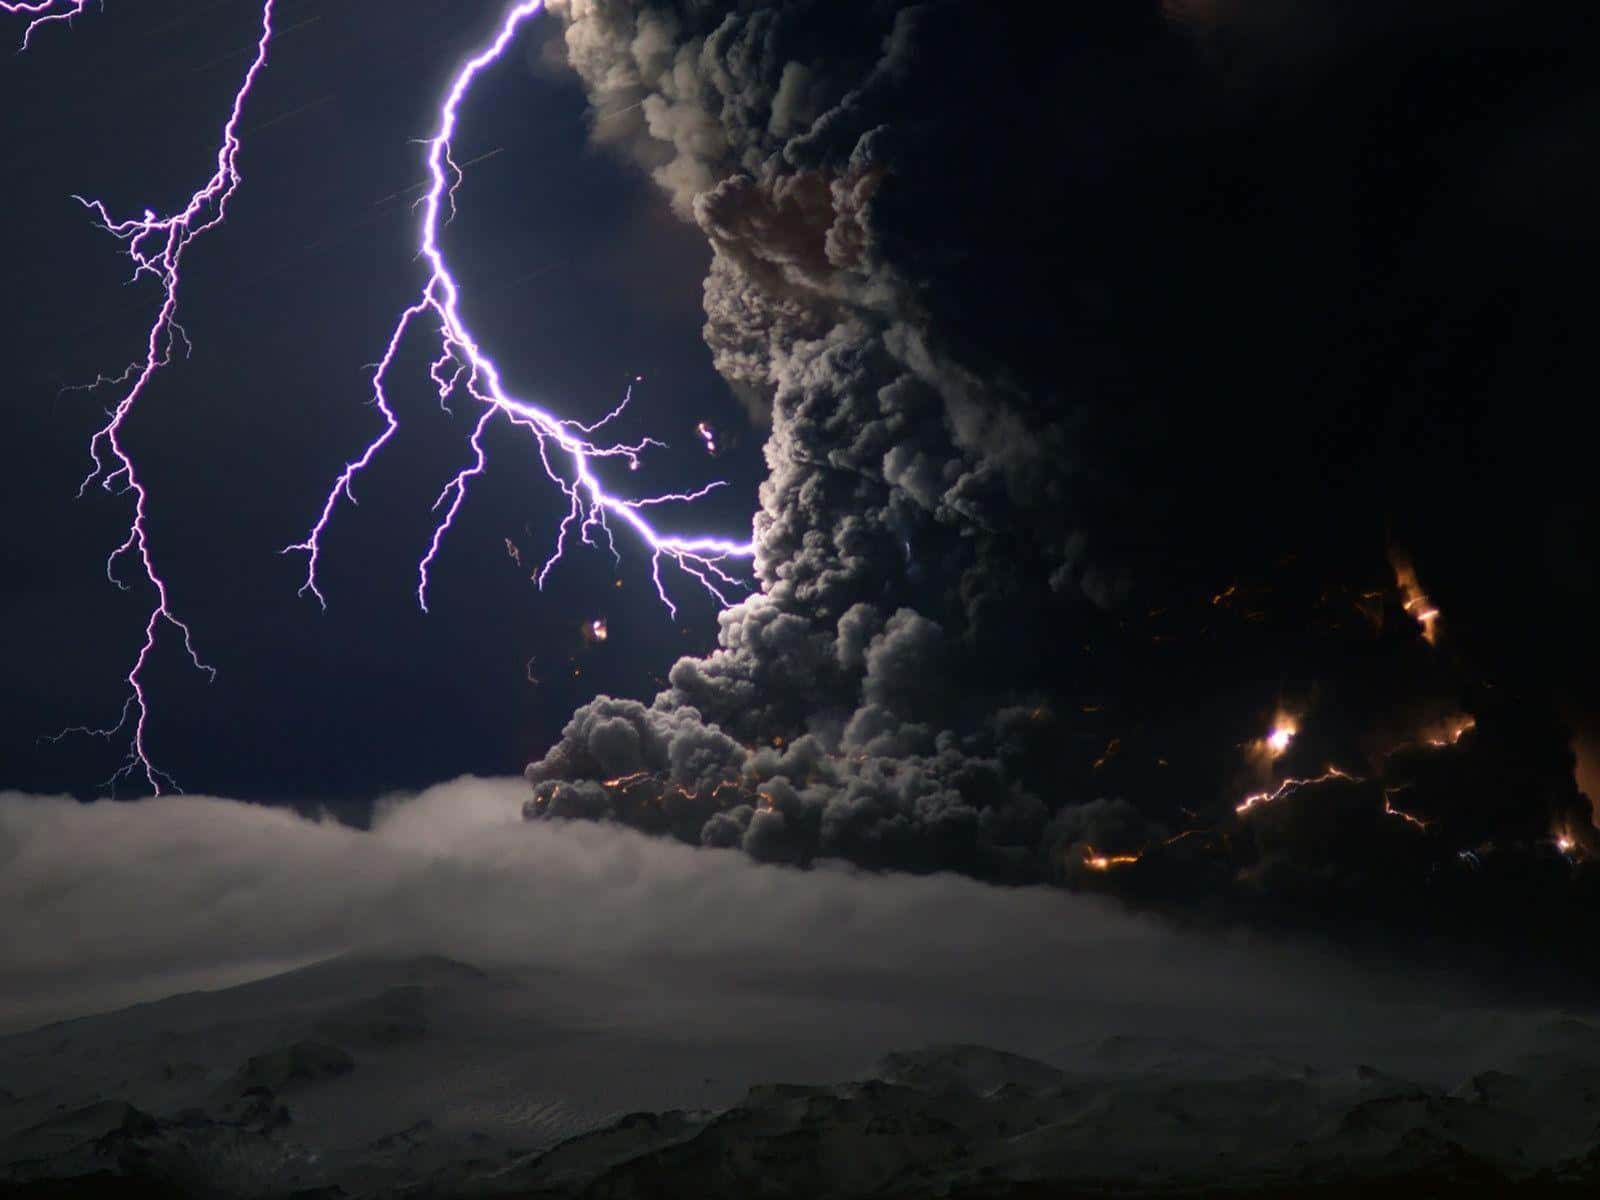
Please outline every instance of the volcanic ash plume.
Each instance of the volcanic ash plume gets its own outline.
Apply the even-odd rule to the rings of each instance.
[[[721,614],[720,649],[705,660],[682,659],[652,706],[601,697],[575,714],[559,745],[530,769],[533,813],[615,814],[686,837],[787,860],[834,853],[869,862],[934,865],[1024,859],[1039,847],[1049,810],[1007,763],[1049,735],[1027,664],[1039,651],[1015,637],[1018,608],[1053,611],[1063,590],[1113,595],[1116,581],[1089,566],[1082,535],[1066,528],[1062,473],[1071,441],[1060,400],[1038,401],[1028,380],[979,353],[957,358],[924,301],[922,246],[885,237],[878,212],[921,208],[938,133],[895,126],[894,115],[925,108],[952,49],[949,16],[992,44],[1012,38],[1004,23],[967,10],[823,5],[751,6],[722,18],[702,6],[663,7],[575,2],[552,7],[566,18],[569,56],[590,87],[607,138],[626,145],[709,238],[715,255],[705,286],[706,336],[720,371],[772,425],[755,529],[761,593]]]
[[[719,650],[677,662],[652,703],[600,696],[577,711],[545,758],[528,767],[528,815],[603,818],[780,862],[839,856],[867,865],[1069,880],[1168,897],[1193,889],[1355,894],[1458,870],[1489,843],[1543,848],[1565,881],[1592,845],[1561,724],[1524,678],[1488,677],[1453,631],[1487,628],[1453,575],[1435,585],[1426,527],[1405,562],[1386,556],[1389,523],[1447,507],[1398,468],[1441,440],[1371,437],[1394,393],[1372,385],[1392,363],[1353,356],[1364,276],[1338,224],[1352,203],[1332,189],[1347,163],[1296,125],[1264,152],[1260,123],[1294,81],[1231,78],[1155,5],[1080,4],[1024,21],[1005,5],[555,1],[570,60],[590,90],[598,138],[635,158],[711,242],[704,334],[718,369],[770,431],[755,530],[758,592],[720,614]]]

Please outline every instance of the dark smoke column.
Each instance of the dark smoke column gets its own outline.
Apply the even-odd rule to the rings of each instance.
[[[1500,550],[1496,531],[1445,519],[1481,465],[1454,429],[1508,400],[1487,387],[1447,422],[1419,399],[1427,372],[1468,372],[1427,315],[1471,293],[1410,235],[1419,203],[1443,204],[1433,163],[1471,143],[1437,141],[1462,118],[1418,102],[1414,126],[1397,131],[1385,105],[1394,88],[1441,87],[1454,78],[1449,56],[1418,84],[1442,37],[1491,48],[1504,33],[1494,4],[1449,32],[1418,6],[1388,21],[1308,7],[1287,25],[1242,2],[1185,24],[1188,7],[1096,2],[1035,11],[968,0],[918,4],[552,2],[607,139],[637,160],[712,243],[704,332],[719,370],[771,430],[755,532],[760,593],[723,613],[717,652],[679,661],[652,704],[601,697],[577,711],[546,758],[530,766],[528,814],[604,818],[781,862],[836,855],[865,865],[1115,884],[1156,899],[1218,891],[1251,897],[1371,897],[1374,912],[1465,871],[1490,844],[1544,856],[1562,881],[1593,845],[1566,746],[1563,684],[1544,658],[1519,657],[1534,609],[1509,607],[1462,563]],[[1250,751],[1292,709],[1298,734],[1263,760]],[[1545,494],[1517,475],[1518,512],[1542,512]]]
[[[1114,596],[1117,581],[1089,566],[1067,502],[1072,416],[1061,396],[1034,392],[1030,364],[946,336],[943,289],[974,264],[972,238],[990,213],[974,163],[939,165],[961,104],[946,85],[954,51],[994,63],[1019,50],[1020,30],[972,5],[659,6],[573,3],[553,7],[568,20],[569,57],[590,85],[597,112],[635,111],[632,128],[604,127],[654,173],[677,212],[705,230],[715,255],[705,287],[706,335],[718,368],[771,431],[756,530],[760,593],[721,615],[720,651],[675,665],[670,687],[649,706],[601,697],[578,712],[546,759],[530,767],[531,813],[610,815],[714,845],[740,845],[762,858],[803,861],[824,853],[882,865],[944,866],[1035,875],[1049,808],[1015,767],[1050,736],[1049,623]],[[1017,94],[984,102],[980,125],[998,104],[1030,102],[1027,83]],[[993,320],[1022,298],[987,297]]]

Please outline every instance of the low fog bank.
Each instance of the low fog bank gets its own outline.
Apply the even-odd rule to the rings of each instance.
[[[442,954],[526,980],[560,1024],[678,1043],[832,1045],[862,1058],[935,1040],[976,1041],[1057,1061],[1106,1034],[1195,1037],[1331,1065],[1370,1060],[1447,1079],[1471,1068],[1514,1018],[1452,978],[1359,966],[1307,949],[1239,935],[1181,930],[1101,900],[1046,887],[1001,888],[954,875],[879,875],[830,864],[809,871],[759,864],[737,851],[694,848],[602,822],[523,822],[524,781],[465,778],[380,804],[370,832],[219,798],[176,796],[123,805],[0,793],[0,1032],[190,990],[216,988],[343,953]]]

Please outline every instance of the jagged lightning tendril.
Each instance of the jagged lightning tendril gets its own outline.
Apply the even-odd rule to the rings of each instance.
[[[753,557],[753,544],[709,537],[684,537],[658,533],[640,510],[657,503],[694,501],[722,484],[714,483],[692,492],[631,499],[608,493],[595,473],[596,460],[616,457],[636,470],[645,449],[663,445],[649,437],[632,444],[599,444],[587,438],[623,412],[632,396],[631,385],[621,404],[592,425],[557,418],[544,409],[507,395],[496,363],[484,353],[459,311],[460,287],[446,264],[438,242],[440,223],[455,216],[455,192],[463,176],[451,151],[460,105],[479,74],[499,60],[523,24],[543,9],[545,0],[521,0],[509,7],[493,40],[461,67],[441,103],[436,131],[425,147],[429,188],[421,200],[419,256],[431,269],[418,300],[402,312],[372,375],[373,403],[384,419],[384,428],[338,475],[306,540],[284,550],[305,552],[309,559],[301,594],[310,593],[326,608],[317,574],[325,531],[341,496],[355,504],[354,481],[398,430],[398,421],[385,389],[386,376],[413,321],[436,321],[442,346],[429,371],[442,406],[462,392],[483,407],[468,439],[471,459],[445,486],[434,503],[437,520],[427,549],[418,565],[417,597],[421,609],[427,610],[430,569],[464,501],[470,482],[486,470],[485,432],[497,417],[525,430],[533,439],[542,470],[566,495],[569,509],[559,524],[552,553],[534,577],[541,588],[575,528],[582,543],[593,547],[601,534],[614,557],[618,557],[608,517],[625,522],[651,549],[652,579],[659,597],[670,613],[677,613],[659,573],[663,557],[671,560],[725,606],[730,603],[722,588],[744,585],[722,567],[723,562]],[[568,475],[557,469],[557,460],[566,462]]]
[[[0,0],[0,13],[16,16],[26,16],[31,19],[24,30],[19,51],[28,49],[33,34],[44,25],[65,21],[70,22],[72,18],[82,14],[88,6],[89,0]]]
[[[133,496],[133,513],[126,538],[107,558],[106,575],[117,587],[128,591],[128,584],[117,575],[119,564],[132,555],[155,593],[155,603],[146,622],[143,641],[126,679],[129,689],[118,723],[107,728],[73,727],[55,736],[79,733],[111,738],[131,726],[127,758],[107,783],[140,774],[155,793],[176,786],[172,778],[153,764],[146,747],[148,707],[143,677],[163,623],[177,631],[192,665],[214,679],[216,671],[198,656],[189,626],[173,613],[166,582],[156,568],[148,538],[147,490],[122,439],[126,422],[155,373],[169,362],[175,344],[189,344],[177,317],[182,257],[193,240],[222,222],[228,202],[241,183],[236,161],[240,146],[238,129],[244,105],[266,61],[273,30],[273,0],[262,0],[260,33],[252,60],[234,96],[211,178],[173,215],[160,216],[148,208],[139,218],[113,220],[103,202],[74,197],[94,214],[98,224],[123,244],[134,265],[134,278],[152,277],[161,287],[161,303],[146,337],[144,354],[116,378],[99,378],[93,386],[117,385],[123,394],[89,444],[92,466],[79,488],[80,497],[95,482],[105,491]],[[33,26],[73,16],[84,4],[6,5],[8,11],[30,10],[36,13]]]

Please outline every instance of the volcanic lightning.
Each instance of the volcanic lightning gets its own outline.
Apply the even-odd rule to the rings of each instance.
[[[636,470],[644,450],[664,444],[648,438],[629,444],[603,444],[588,439],[625,410],[633,396],[631,385],[620,404],[591,425],[560,417],[507,393],[499,368],[481,347],[460,311],[461,290],[439,246],[440,215],[454,216],[456,191],[464,176],[452,153],[461,105],[479,75],[499,61],[523,24],[543,9],[545,0],[520,0],[507,10],[493,39],[461,66],[442,100],[434,134],[426,143],[427,191],[422,198],[418,256],[430,271],[418,299],[401,313],[372,377],[373,402],[385,425],[357,458],[347,462],[335,481],[306,539],[285,549],[307,554],[307,570],[300,594],[310,594],[327,607],[317,574],[325,532],[342,496],[355,504],[354,483],[400,427],[386,390],[386,378],[414,321],[436,322],[441,346],[429,372],[442,405],[460,391],[481,407],[469,439],[469,461],[437,495],[433,510],[440,514],[418,568],[418,605],[427,612],[430,569],[464,502],[471,480],[483,474],[488,464],[483,436],[497,418],[528,433],[545,476],[565,494],[568,508],[557,529],[553,549],[534,578],[541,587],[565,551],[573,528],[584,545],[596,546],[601,535],[614,558],[620,561],[608,519],[624,522],[651,550],[651,576],[661,601],[673,616],[677,612],[659,572],[663,558],[669,559],[726,607],[730,602],[723,589],[744,585],[721,564],[753,557],[754,543],[700,536],[669,535],[657,531],[641,510],[656,504],[694,501],[723,484],[718,481],[691,492],[632,499],[607,492],[595,469],[600,459],[620,459]],[[557,460],[564,460],[568,474],[558,469]]]
[[[1274,789],[1255,793],[1245,797],[1235,808],[1236,813],[1243,814],[1258,806],[1274,802],[1306,786],[1321,784],[1336,779],[1340,779],[1352,782],[1364,782],[1361,778],[1330,765],[1322,775],[1309,778],[1290,778],[1283,781]]]
[[[1428,830],[1429,822],[1413,814],[1398,808],[1393,804],[1392,796],[1410,788],[1412,784],[1404,784],[1396,786],[1383,788],[1385,814],[1399,818],[1419,829]]]
[[[104,425],[90,438],[89,453],[92,465],[77,491],[81,498],[91,484],[133,498],[133,513],[125,540],[111,552],[105,565],[108,578],[122,591],[130,586],[117,574],[119,563],[132,556],[156,597],[145,625],[144,638],[126,679],[129,691],[116,725],[99,729],[83,726],[63,730],[52,741],[76,732],[110,739],[131,726],[127,757],[107,783],[140,774],[155,793],[176,785],[170,776],[153,764],[146,747],[148,708],[143,677],[163,623],[177,632],[192,664],[213,679],[216,671],[199,657],[189,628],[171,608],[168,586],[156,568],[149,542],[147,492],[123,439],[126,423],[157,371],[170,362],[174,345],[189,343],[177,316],[182,258],[192,241],[224,221],[228,202],[240,185],[238,126],[248,97],[265,63],[273,33],[273,0],[263,0],[256,50],[232,101],[212,175],[177,212],[164,217],[147,208],[140,217],[114,220],[103,202],[75,196],[95,217],[98,224],[123,244],[134,265],[133,279],[148,277],[159,283],[162,299],[145,339],[144,353],[115,378],[99,377],[91,387],[113,385],[125,389]],[[0,3],[4,11],[33,16],[24,38],[46,22],[71,19],[85,8],[84,0]]]
[[[82,14],[88,5],[89,0],[0,0],[0,12],[8,15],[27,16],[30,20],[23,33],[20,50],[28,49],[33,34],[44,25],[63,21],[70,22],[72,18]]]
[[[1285,755],[1300,731],[1299,721],[1296,717],[1280,709],[1275,715],[1271,726],[1265,735],[1244,744],[1246,756],[1258,766],[1264,769]]]

